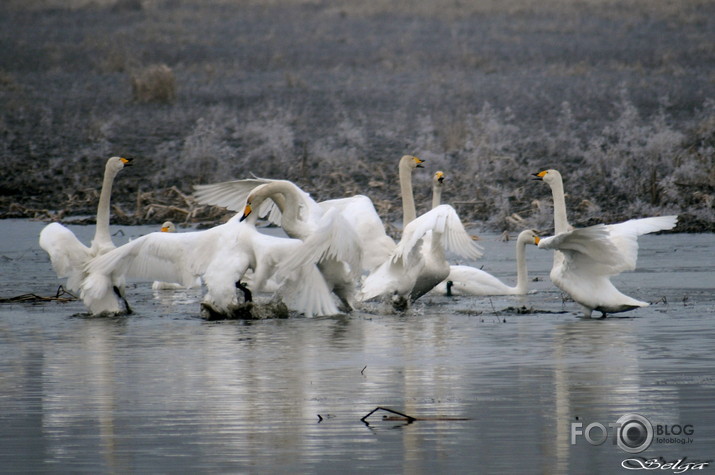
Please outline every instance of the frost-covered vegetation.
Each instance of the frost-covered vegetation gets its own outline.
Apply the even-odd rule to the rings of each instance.
[[[429,204],[431,170],[444,169],[448,179],[444,199],[455,206],[465,222],[496,230],[551,226],[549,187],[530,181],[530,175],[545,168],[558,168],[564,176],[571,221],[581,224],[668,213],[684,215],[682,229],[715,231],[715,3],[709,1],[513,0],[368,2],[303,0],[240,1],[158,0],[9,0],[0,4],[0,144],[4,171],[0,175],[0,216],[50,217],[54,213],[91,213],[106,158],[119,153],[136,157],[135,165],[117,178],[113,200],[118,218],[137,221],[201,219],[188,198],[192,185],[255,175],[293,180],[319,200],[360,193],[370,196],[385,220],[400,220],[397,162],[403,153],[426,159],[427,171],[415,174],[417,203],[423,211]]]

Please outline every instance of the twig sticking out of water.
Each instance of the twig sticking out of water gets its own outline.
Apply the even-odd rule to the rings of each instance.
[[[362,418],[361,417],[361,422],[368,424],[367,419],[373,414],[379,410],[387,411],[396,415],[397,416],[383,416],[383,420],[390,421],[403,421],[409,423],[416,421],[460,421],[471,420],[470,418],[466,418],[444,417],[440,416],[432,417],[413,417],[392,409],[378,406]]]
[[[0,303],[34,302],[56,301],[63,302],[68,302],[77,300],[77,296],[68,291],[62,286],[60,284],[55,296],[45,297],[30,293],[8,298],[0,298]]]
[[[367,424],[367,418],[379,410],[386,411],[400,416],[409,423],[413,422],[418,419],[415,418],[389,408],[382,407],[377,407],[371,411],[361,419],[362,422]]]

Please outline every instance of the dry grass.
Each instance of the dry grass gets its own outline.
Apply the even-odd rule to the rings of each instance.
[[[166,64],[158,64],[149,66],[131,74],[132,94],[134,101],[141,103],[162,103],[166,104],[173,103],[176,99],[176,81],[172,70]]]

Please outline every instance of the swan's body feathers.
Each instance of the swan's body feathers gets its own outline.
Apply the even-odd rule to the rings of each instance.
[[[60,278],[67,278],[67,289],[74,291],[80,291],[82,281],[85,277],[84,266],[93,258],[110,251],[116,247],[112,241],[109,229],[111,192],[114,180],[119,172],[126,167],[132,165],[132,159],[128,158],[115,156],[108,159],[106,163],[97,209],[95,229],[94,236],[89,247],[82,244],[70,230],[58,223],[52,223],[46,226],[40,233],[39,244],[49,255],[53,268]],[[102,312],[118,312],[129,308],[123,297],[123,281],[116,281],[113,286],[117,291],[105,299],[102,303]]]
[[[398,243],[391,257],[373,272],[364,280],[360,294],[361,300],[368,300],[381,295],[394,295],[409,296],[411,300],[415,300],[429,291],[446,278],[449,273],[449,266],[445,258],[445,251],[453,252],[465,258],[476,259],[482,255],[481,247],[473,241],[466,231],[453,208],[447,205],[440,205],[412,221],[404,228],[402,240]]]
[[[494,295],[507,295],[516,294],[516,288],[509,286],[493,275],[481,269],[475,267],[463,265],[451,265],[448,277],[435,288],[440,294],[461,295],[487,296]]]
[[[87,267],[88,275],[82,286],[82,298],[92,311],[111,291],[111,281],[121,278],[129,278],[178,282],[187,287],[194,285],[200,276],[206,285],[207,291],[202,301],[214,311],[229,315],[239,304],[236,292],[236,285],[249,270],[253,270],[251,285],[254,291],[260,291],[267,280],[275,274],[281,263],[298,250],[303,243],[298,239],[281,238],[260,233],[255,228],[255,217],[248,221],[240,221],[237,215],[226,223],[207,230],[176,234],[157,232],[139,238],[91,261]],[[334,311],[326,301],[332,296],[316,280],[320,276],[314,263],[308,263],[304,266],[296,269],[277,291],[279,295],[287,297],[291,303],[304,307],[290,307],[311,317],[321,310]],[[301,285],[308,281],[312,285]]]
[[[517,285],[513,287],[506,284],[496,277],[481,269],[463,265],[451,265],[448,277],[436,287],[437,292],[448,295],[474,295],[478,296],[499,295],[522,295],[528,292],[528,275],[525,249],[527,244],[535,244],[538,237],[534,230],[524,230],[518,236],[516,244]]]
[[[541,240],[538,244],[539,248],[556,250],[550,276],[555,285],[567,293],[577,302],[584,306],[586,316],[590,316],[593,310],[599,310],[604,314],[626,311],[649,304],[623,294],[610,282],[610,277],[635,269],[638,249],[637,238],[641,235],[674,228],[677,221],[677,216],[654,217],[630,220],[619,224],[601,225],[578,229],[574,229],[568,224],[562,176],[557,170],[549,169],[534,175],[539,179],[547,183],[551,189],[554,205],[554,218],[555,236]]]

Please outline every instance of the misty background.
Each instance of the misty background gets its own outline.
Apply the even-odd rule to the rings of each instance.
[[[497,231],[552,226],[549,187],[530,181],[530,173],[557,167],[564,177],[570,221],[580,225],[661,214],[680,213],[679,230],[715,231],[715,2],[704,0],[673,2],[665,0],[477,0],[352,1],[284,0],[255,1],[143,0],[6,0],[0,4],[0,217],[26,217],[47,220],[94,214],[106,158],[116,154],[135,157],[135,164],[115,180],[113,222],[158,223],[168,218],[180,223],[221,219],[221,211],[197,206],[189,196],[195,184],[257,176],[293,180],[318,201],[359,193],[369,196],[385,221],[401,219],[396,163],[404,153],[426,159],[426,170],[414,173],[418,213],[429,207],[431,174],[441,168],[447,176],[443,200],[453,205],[466,223]]]

